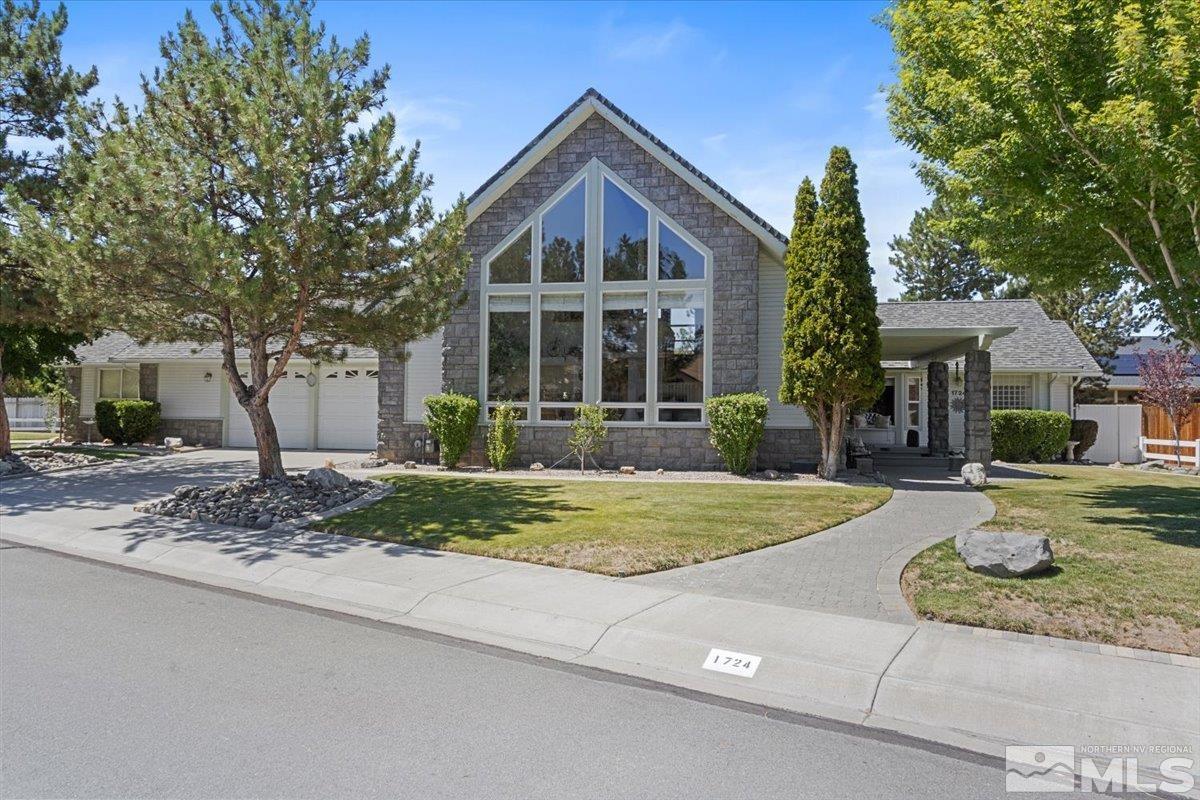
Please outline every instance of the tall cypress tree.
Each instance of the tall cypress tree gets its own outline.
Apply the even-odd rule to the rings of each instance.
[[[833,147],[817,199],[807,177],[798,189],[792,236],[785,258],[788,281],[783,339],[780,402],[802,406],[818,430],[823,455],[817,473],[828,479],[836,476],[850,410],[873,403],[883,389],[880,333],[864,222],[857,190],[856,168],[846,147]]]

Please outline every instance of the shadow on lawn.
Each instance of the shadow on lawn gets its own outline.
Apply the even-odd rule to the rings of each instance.
[[[415,478],[405,476],[386,479],[396,487],[395,493],[381,502],[321,526],[328,530],[421,547],[440,548],[453,539],[485,540],[516,533],[529,524],[555,522],[562,513],[587,509],[563,500],[566,487],[560,483],[540,481],[535,484],[512,481],[485,481],[473,479],[423,477]]]
[[[1130,485],[1126,486],[1110,486],[1088,491],[1074,492],[1074,496],[1084,499],[1095,509],[1105,509],[1131,512],[1129,516],[1088,515],[1088,521],[1100,524],[1109,524],[1146,532],[1166,543],[1189,547],[1200,547],[1200,486],[1176,487],[1148,485]]]

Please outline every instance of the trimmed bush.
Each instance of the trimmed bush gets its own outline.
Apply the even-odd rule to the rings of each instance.
[[[97,428],[102,436],[118,444],[132,444],[144,442],[152,436],[159,425],[161,417],[161,405],[155,401],[132,399],[102,399],[95,402],[95,416]]]
[[[1098,435],[1098,424],[1097,420],[1075,419],[1071,424],[1069,439],[1078,442],[1074,451],[1076,460],[1082,460],[1085,454],[1096,442]]]
[[[711,443],[717,450],[731,473],[741,475],[748,472],[758,446],[763,438],[768,409],[767,397],[758,393],[737,393],[711,397],[706,400],[705,405],[709,422]]]
[[[575,407],[575,418],[571,423],[572,434],[568,441],[568,445],[573,453],[580,459],[581,473],[585,471],[586,458],[590,456],[594,458],[594,454],[600,450],[607,436],[604,411],[598,404],[580,404]]]
[[[490,464],[497,472],[506,469],[512,461],[517,450],[518,432],[516,424],[518,413],[515,407],[504,402],[496,407],[492,413],[490,426],[487,434],[486,453]]]
[[[996,410],[991,412],[993,454],[996,459],[1017,463],[1031,461],[1046,462],[1063,451],[1071,434],[1071,418],[1063,412],[1036,410]]]
[[[478,423],[480,408],[478,400],[469,396],[452,392],[425,397],[424,403],[426,408],[425,423],[432,435],[439,441],[441,463],[448,467],[455,467],[469,448]]]

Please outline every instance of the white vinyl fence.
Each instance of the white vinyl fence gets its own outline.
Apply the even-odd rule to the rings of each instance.
[[[1135,404],[1116,405],[1110,404],[1078,404],[1076,408],[1076,418],[1095,420],[1098,424],[1097,442],[1086,453],[1084,457],[1098,463],[1139,463],[1142,459],[1142,406]]]
[[[1144,456],[1147,460],[1161,460],[1173,465],[1180,462],[1184,465],[1200,466],[1200,440],[1189,441],[1184,439],[1177,443],[1175,439],[1151,439],[1143,437],[1140,441],[1141,448]],[[1178,444],[1180,453],[1177,461],[1175,449]],[[1157,448],[1154,452],[1150,450],[1150,446]],[[1165,448],[1168,452],[1162,452]]]
[[[47,430],[45,398],[37,397],[5,397],[4,401],[10,427],[15,430]]]

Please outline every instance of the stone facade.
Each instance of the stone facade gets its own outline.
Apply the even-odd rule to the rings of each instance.
[[[991,406],[991,353],[983,350],[967,351],[964,359],[965,457],[967,462],[980,462],[986,467],[991,464],[992,450],[990,414]]]
[[[928,382],[927,437],[930,454],[934,456],[945,456],[949,450],[949,376],[948,365],[944,362],[931,362],[928,366]]]
[[[156,401],[158,398],[158,365],[155,363],[143,363],[139,365],[139,399]]]
[[[185,445],[197,445],[217,447],[223,445],[223,422],[219,419],[161,419],[156,434],[156,442],[160,444],[165,437],[181,437]]]

